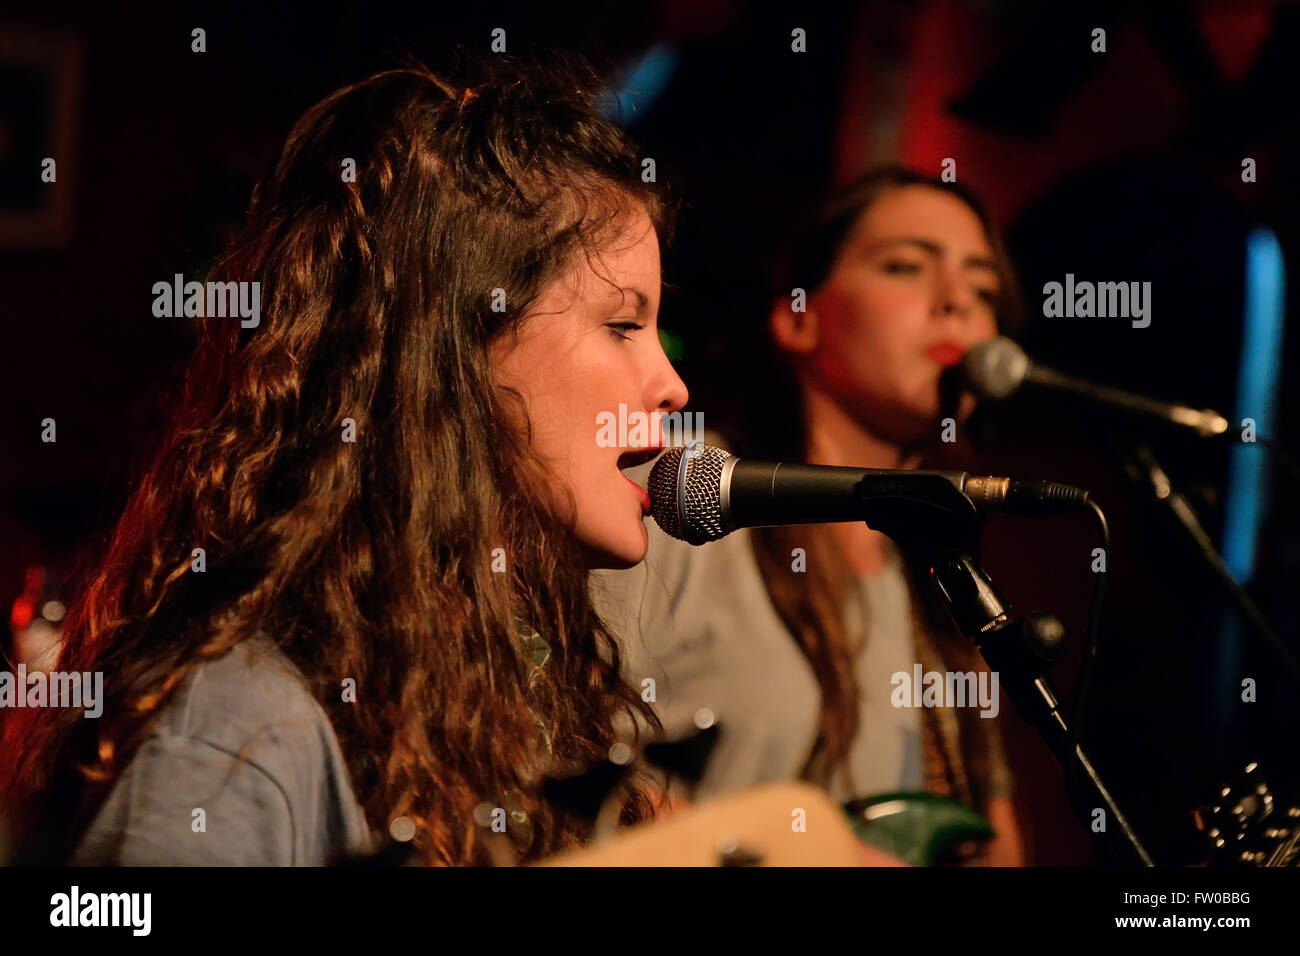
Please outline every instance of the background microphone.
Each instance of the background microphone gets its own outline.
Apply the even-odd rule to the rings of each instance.
[[[1061,391],[1080,396],[1099,404],[1158,418],[1164,421],[1193,429],[1203,437],[1219,436],[1227,432],[1229,424],[1225,417],[1211,409],[1199,410],[1181,405],[1163,402],[1088,381],[1067,376],[1032,361],[1016,343],[1004,336],[973,346],[966,354],[961,369],[964,379],[980,397],[996,400],[1006,398],[1025,385]]]
[[[1089,508],[1087,491],[1059,483],[973,476],[961,471],[888,470],[755,461],[739,458],[716,446],[693,441],[689,446],[669,448],[658,458],[648,481],[653,516],[664,533],[696,545],[716,540],[739,528],[862,521],[900,541],[916,535],[935,540],[949,534],[968,534],[980,509],[1027,515],[1054,514]]]

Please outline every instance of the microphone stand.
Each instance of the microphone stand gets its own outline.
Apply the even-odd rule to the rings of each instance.
[[[1129,477],[1141,484],[1155,502],[1167,510],[1186,533],[1195,551],[1225,590],[1228,596],[1244,618],[1280,659],[1293,679],[1300,683],[1300,662],[1280,634],[1271,624],[1260,607],[1234,577],[1187,499],[1174,488],[1171,481],[1148,446],[1139,445],[1125,467]]]
[[[1053,616],[1035,611],[1014,622],[984,569],[962,548],[956,547],[932,561],[931,578],[961,631],[974,642],[991,670],[996,672],[1019,714],[1038,729],[1063,771],[1078,786],[1071,795],[1075,808],[1085,820],[1100,808],[1106,815],[1105,839],[1124,859],[1148,868],[1155,865],[1081,746],[1075,743],[1055,693],[1043,672],[1047,666],[1059,660],[1065,648],[1065,627]]]
[[[1064,773],[1076,811],[1087,819],[1098,807],[1106,812],[1105,840],[1122,858],[1145,867],[1155,865],[1073,734],[1044,672],[1049,665],[1059,660],[1065,649],[1065,627],[1053,616],[1036,611],[1015,622],[976,558],[981,527],[980,516],[973,503],[954,484],[936,475],[924,500],[890,499],[880,493],[888,484],[887,480],[864,479],[858,487],[861,518],[873,529],[892,537],[908,555],[931,569],[931,577],[957,626],[976,646],[1021,716],[1039,731]]]

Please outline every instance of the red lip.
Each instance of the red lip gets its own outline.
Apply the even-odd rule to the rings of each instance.
[[[953,342],[943,342],[932,346],[925,354],[942,367],[950,367],[961,363],[967,350]]]
[[[643,488],[630,478],[624,475],[625,480],[635,489],[641,502],[644,516],[651,513],[651,500],[648,491]]]

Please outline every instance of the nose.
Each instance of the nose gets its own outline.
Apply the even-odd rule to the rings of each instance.
[[[645,400],[646,407],[667,414],[680,410],[687,404],[689,397],[688,389],[660,347],[656,367],[648,378]]]
[[[970,315],[976,303],[976,293],[952,267],[939,270],[938,288],[936,292],[936,313],[941,316],[953,316],[964,318]]]

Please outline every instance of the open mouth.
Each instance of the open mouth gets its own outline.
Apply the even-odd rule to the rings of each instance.
[[[654,459],[664,450],[661,446],[648,448],[629,450],[620,455],[617,461],[617,467],[621,470],[638,466]]]

